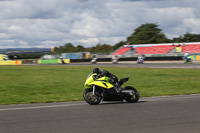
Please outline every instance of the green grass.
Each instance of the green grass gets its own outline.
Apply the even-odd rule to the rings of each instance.
[[[95,67],[89,66],[90,67],[68,66],[0,66],[0,104],[13,104],[26,103],[49,102],[70,101],[83,100],[82,95],[84,90],[83,85],[87,76],[92,70]],[[101,69],[106,69],[120,78],[126,77],[130,77],[129,81],[123,85],[126,86],[134,86],[139,92],[142,97],[170,95],[191,94],[195,94],[200,93],[200,69],[168,69],[146,68],[129,68],[107,67],[101,67]]]

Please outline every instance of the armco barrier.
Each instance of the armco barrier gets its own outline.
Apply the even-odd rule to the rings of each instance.
[[[5,61],[0,61],[0,65],[21,65],[22,63],[22,61],[20,60],[7,60]]]

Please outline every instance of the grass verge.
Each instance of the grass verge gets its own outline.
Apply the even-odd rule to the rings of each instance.
[[[89,66],[49,66],[0,66],[0,104],[11,104],[32,103],[51,102],[72,101],[83,100],[82,95],[83,89],[84,91],[83,85],[87,76],[92,70],[95,67]],[[130,77],[129,81],[123,85],[126,86],[134,86],[139,92],[142,97],[147,97],[169,95],[196,94],[200,93],[200,79],[199,72],[200,74],[200,69],[173,69],[151,68],[129,68],[107,67],[101,67],[101,69],[106,69],[120,78],[126,77]]]

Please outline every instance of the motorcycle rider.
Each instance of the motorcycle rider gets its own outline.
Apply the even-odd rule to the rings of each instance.
[[[145,55],[142,54],[138,56],[137,62],[139,62],[141,60],[143,62],[145,58]]]
[[[185,58],[191,54],[188,52],[184,54],[184,56]]]
[[[190,53],[188,52],[187,54],[186,52],[182,58],[186,61],[183,63],[191,63],[192,58]]]
[[[189,54],[186,59],[186,62],[191,63],[193,62],[191,62],[192,58]]]
[[[116,55],[112,57],[112,61],[113,63],[117,63],[119,58],[118,57],[117,55]]]
[[[119,93],[121,92],[121,89],[118,84],[118,78],[117,77],[106,70],[104,68],[101,72],[100,68],[94,68],[92,72],[95,73],[99,74],[94,77],[96,79],[100,78],[104,76],[109,77],[109,82],[114,85],[114,88],[118,94]]]
[[[95,55],[94,55],[91,61],[92,64],[95,64],[97,61],[97,59]]]

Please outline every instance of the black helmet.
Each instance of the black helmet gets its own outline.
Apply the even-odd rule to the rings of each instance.
[[[109,76],[110,74],[107,70],[103,69],[102,71],[102,75]]]
[[[100,68],[94,68],[92,72],[95,73],[100,74],[101,73]]]

